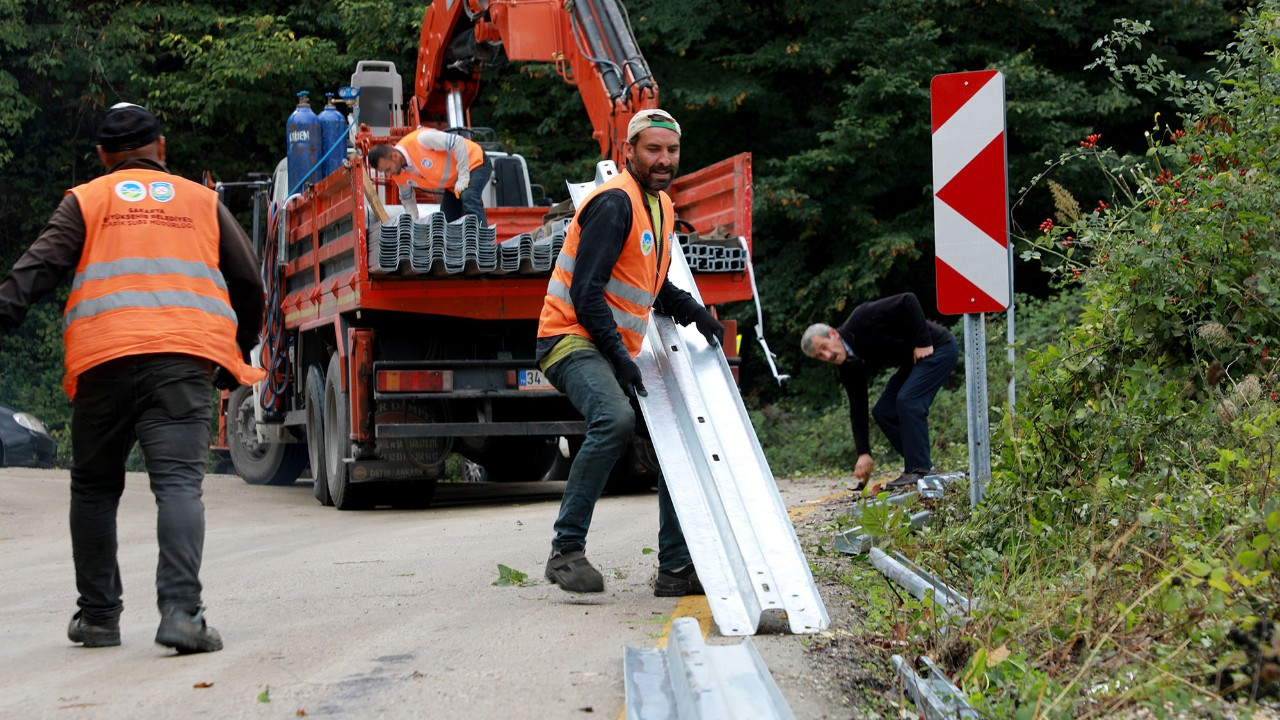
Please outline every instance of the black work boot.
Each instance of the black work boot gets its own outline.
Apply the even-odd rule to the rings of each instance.
[[[690,564],[682,568],[669,572],[660,570],[655,581],[654,595],[658,597],[676,597],[705,594],[694,566]]]
[[[203,613],[203,605],[192,612],[182,608],[169,606],[161,609],[162,618],[154,641],[158,644],[176,649],[179,654],[186,654],[218,651],[224,647],[217,631],[207,626]]]
[[[546,578],[566,591],[581,593],[594,593],[603,592],[604,588],[603,575],[590,564],[582,550],[576,549],[567,551],[552,551],[547,564],[545,574]]]
[[[904,472],[899,477],[891,481],[884,486],[883,490],[892,491],[908,491],[916,488],[919,480],[930,473],[923,471]]]
[[[82,643],[84,647],[89,648],[118,646],[121,644],[119,623],[118,619],[97,623],[91,621],[83,616],[83,611],[77,611],[69,623],[67,633],[69,639],[74,643]]]

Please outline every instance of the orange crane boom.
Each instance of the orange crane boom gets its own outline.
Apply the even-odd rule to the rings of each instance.
[[[576,85],[591,122],[603,157],[622,167],[626,124],[636,111],[658,107],[658,87],[635,40],[623,8],[612,0],[434,0],[423,17],[411,110],[421,124],[444,128],[468,125],[466,113],[478,92],[481,70],[503,55],[509,60],[552,63],[565,82]]]

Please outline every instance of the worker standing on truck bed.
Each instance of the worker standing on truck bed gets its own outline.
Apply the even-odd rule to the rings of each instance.
[[[822,323],[811,325],[801,337],[802,351],[810,357],[838,366],[838,377],[848,396],[852,431],[858,455],[853,476],[865,485],[876,467],[870,452],[868,432],[868,383],[884,368],[896,368],[871,413],[892,445],[904,457],[904,472],[885,487],[893,490],[914,487],[919,479],[934,472],[930,457],[928,414],[934,397],[957,364],[958,350],[949,330],[926,318],[917,297],[911,292],[859,304],[838,329]]]
[[[569,472],[545,576],[568,592],[602,592],[603,576],[585,557],[586,537],[594,508],[613,468],[632,440],[637,418],[630,398],[647,395],[635,357],[639,354],[651,309],[669,315],[684,326],[692,322],[714,347],[723,339],[724,328],[703,305],[667,279],[674,239],[674,208],[666,190],[678,170],[681,133],[679,124],[663,110],[643,110],[629,121],[625,149],[627,168],[589,194],[574,215],[550,280],[539,322],[537,356],[547,379],[569,398],[588,423],[586,436]],[[664,480],[659,485],[659,570],[654,595],[670,597],[703,593]]]
[[[483,201],[483,192],[492,174],[492,164],[484,150],[476,143],[458,135],[429,128],[421,128],[408,134],[396,146],[378,145],[369,150],[368,161],[370,165],[397,183],[402,205],[414,220],[419,219],[415,195],[417,189],[442,193],[441,211],[449,223],[467,214],[476,215],[482,226],[487,224]]]
[[[98,130],[98,156],[110,173],[69,190],[40,235],[0,284],[0,336],[18,326],[33,303],[56,286],[69,270],[76,269],[63,320],[66,373],[63,387],[72,400],[72,448],[70,524],[79,608],[68,625],[68,638],[87,647],[119,646],[123,591],[117,557],[116,513],[125,482],[125,462],[135,442],[141,446],[158,510],[159,561],[155,580],[161,619],[155,642],[185,653],[221,650],[221,636],[205,623],[199,576],[205,531],[202,485],[209,438],[213,372],[222,388],[259,381],[266,373],[244,363],[260,331],[264,302],[257,260],[243,231],[212,189],[167,173],[164,140],[158,118],[140,106],[121,102],[107,111]]]

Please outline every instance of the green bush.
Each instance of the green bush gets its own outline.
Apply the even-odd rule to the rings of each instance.
[[[1124,66],[1116,53],[1139,46],[1150,25],[1126,21],[1095,46],[1116,80],[1166,95],[1178,117],[1156,116],[1143,156],[1115,154],[1095,134],[1083,139],[1044,175],[1081,164],[1106,180],[1113,194],[1078,202],[1066,186],[1053,187],[1059,216],[1045,220],[1024,257],[1041,261],[1082,304],[1078,319],[1059,342],[1043,336],[1028,345],[1016,413],[1006,421],[986,502],[972,517],[944,513],[918,548],[930,566],[958,568],[984,604],[963,631],[964,659],[955,668],[977,707],[995,717],[1108,717],[1142,708],[1160,717],[1183,713],[1228,714],[1224,699],[1255,699],[1280,694],[1263,651],[1280,616],[1280,555],[1274,547],[1280,523],[1277,471],[1280,311],[1276,157],[1280,150],[1280,4],[1271,0],[1248,12],[1236,42],[1217,56],[1217,69],[1201,82],[1165,71],[1158,60]]]

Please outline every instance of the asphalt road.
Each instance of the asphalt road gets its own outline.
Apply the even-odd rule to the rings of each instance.
[[[203,574],[208,620],[224,636],[223,652],[179,657],[155,643],[155,507],[143,475],[130,474],[120,513],[120,560],[126,593],[121,648],[87,649],[72,645],[64,636],[76,599],[67,524],[68,480],[65,471],[0,469],[0,718],[392,718],[619,718],[624,707],[623,645],[653,648],[663,640],[673,614],[705,613],[705,601],[652,597],[657,527],[656,494],[604,498],[596,509],[588,555],[606,576],[607,591],[599,596],[571,596],[541,579],[562,483],[441,486],[440,506],[429,510],[342,512],[316,504],[307,481],[286,488],[248,486],[235,476],[206,478],[207,536]],[[776,631],[752,638],[798,718],[845,718],[849,713],[811,670],[800,637]],[[830,491],[830,483],[781,481],[784,500],[794,506]],[[500,563],[529,574],[530,585],[494,587]],[[708,643],[736,643],[711,631]]]

